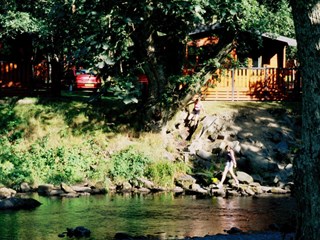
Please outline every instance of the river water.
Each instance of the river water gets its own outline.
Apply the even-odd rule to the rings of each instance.
[[[294,199],[287,195],[253,198],[249,197],[217,198],[201,198],[189,195],[176,195],[172,193],[160,193],[162,194],[134,195],[115,195],[111,194],[92,196],[85,196],[78,198],[49,198],[36,195],[32,196],[43,204],[35,210],[6,211],[0,212],[0,240],[49,240],[62,239],[57,236],[68,228],[73,228],[77,226],[83,226],[91,230],[91,240],[113,239],[117,232],[124,232],[134,236],[149,235],[161,237],[165,239],[180,239],[187,236],[193,237],[217,234],[233,227],[237,227],[245,231],[254,230],[267,230],[269,225],[273,223],[286,223],[292,220],[295,207]]]

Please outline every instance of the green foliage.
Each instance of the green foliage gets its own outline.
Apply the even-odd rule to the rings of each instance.
[[[22,182],[22,181],[26,180],[26,181],[30,180],[31,173],[30,171],[25,164],[25,159],[14,150],[16,150],[15,146],[9,139],[4,136],[3,136],[1,137],[0,138],[0,183],[10,186],[13,184]]]
[[[17,117],[15,112],[14,109],[14,105],[6,104],[7,103],[2,103],[0,106],[0,133],[2,134],[6,132],[11,131],[16,128],[17,125],[21,122],[19,118]]]
[[[48,143],[48,138],[46,137],[31,145],[27,151],[21,151],[18,144],[11,143],[5,138],[0,139],[1,144],[0,151],[0,168],[1,172],[0,177],[0,182],[6,185],[11,186],[25,181],[31,183],[50,183],[57,184],[61,182],[74,183],[82,181],[87,178],[92,179],[103,179],[107,166],[107,165],[103,158],[97,154],[98,150],[93,151],[91,150],[92,146],[90,141],[84,141],[82,145],[74,146],[65,146],[51,147]],[[95,148],[99,147],[97,144]]]
[[[136,103],[140,93],[134,79],[120,78],[133,74],[133,70],[139,65],[149,77],[149,86],[150,99],[156,99],[158,106],[164,102],[168,106],[173,102],[178,102],[185,94],[172,95],[175,81],[171,82],[180,71],[183,63],[184,50],[182,46],[186,43],[189,33],[200,26],[220,23],[228,30],[227,34],[242,43],[240,36],[243,32],[259,33],[269,32],[294,36],[294,30],[288,4],[285,0],[279,0],[278,8],[272,6],[272,12],[267,1],[259,0],[192,0],[184,1],[176,0],[154,1],[109,1],[101,0],[93,1],[35,0],[30,2],[3,1],[0,12],[0,26],[2,37],[11,39],[13,35],[20,33],[32,33],[32,39],[35,50],[34,54],[40,53],[55,58],[59,58],[60,63],[73,62],[79,65],[98,68],[103,77],[112,76],[117,84],[108,87],[115,96],[126,104]],[[204,69],[207,73],[203,73],[196,78],[188,79],[188,91],[193,91],[195,85],[193,81],[202,84],[207,74],[220,64],[213,64],[212,60],[209,68]],[[221,61],[219,56],[225,56],[219,52],[214,52],[209,58]],[[243,51],[247,50],[246,44],[242,44]],[[221,51],[229,51],[221,47]],[[232,38],[227,40],[232,42]]]
[[[177,99],[178,100],[180,95],[185,95],[189,91],[195,91],[195,88],[199,80],[198,76],[196,74],[194,75],[184,75],[186,76],[180,75],[172,75],[168,78],[168,82],[169,82],[162,96],[162,103],[166,106],[171,106],[177,103]],[[182,88],[179,91],[178,88]]]
[[[14,105],[9,103],[2,103],[0,106],[0,135],[7,134],[10,141],[13,141],[18,139],[22,137],[24,132],[23,130],[18,128],[18,127],[23,121],[21,118],[16,115],[16,112],[14,108]]]
[[[82,145],[72,146],[59,146],[55,148],[50,147],[47,143],[46,138],[31,146],[30,150],[26,153],[25,157],[28,161],[30,169],[34,169],[37,170],[33,172],[34,180],[36,180],[47,183],[53,183],[68,182],[73,183],[82,181],[87,178],[93,178],[93,176],[97,176],[102,177],[105,167],[98,164],[104,162],[101,157],[97,155],[92,151],[90,151],[90,141],[84,141]],[[94,147],[99,147],[98,145]]]
[[[143,177],[147,168],[148,164],[150,164],[151,160],[132,147],[129,147],[129,148],[121,151],[111,156],[111,164],[109,172],[110,176],[113,180],[118,181],[128,180],[128,181],[137,179],[139,177]]]
[[[141,94],[141,91],[137,84],[138,81],[137,81],[136,77],[119,77],[114,79],[113,78],[111,86],[105,86],[108,88],[107,91],[110,95],[111,94],[117,99],[121,101],[125,104],[137,103],[139,98]]]
[[[35,32],[39,30],[39,24],[38,24],[36,19],[32,17],[29,13],[25,12],[13,11],[9,11],[4,15],[0,15],[0,26],[2,26],[3,31],[0,31],[0,38],[4,37],[5,36],[10,36],[13,38],[19,34],[27,32]]]
[[[155,162],[149,166],[146,175],[149,178],[156,184],[163,187],[173,187],[174,185],[174,179],[178,174],[190,172],[190,168],[185,163],[177,162],[172,162],[165,160],[161,160],[163,161],[159,161]]]

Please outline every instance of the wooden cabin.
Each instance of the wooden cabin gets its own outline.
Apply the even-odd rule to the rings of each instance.
[[[296,40],[282,36],[273,36],[270,34],[262,34],[261,41],[258,46],[257,42],[251,41],[249,37],[246,43],[248,46],[245,51],[234,48],[231,52],[229,58],[217,72],[202,89],[201,94],[205,100],[230,100],[234,101],[247,100],[289,100],[299,98],[301,93],[301,80],[296,67],[292,63],[292,61],[288,62],[286,58],[286,51],[288,46],[296,47]],[[193,74],[201,64],[215,54],[215,49],[218,45],[222,34],[231,34],[222,32],[220,26],[212,27],[211,28],[196,32],[190,35],[194,39],[186,44],[186,62],[184,70],[184,74]],[[243,67],[234,67],[235,63],[247,65]],[[249,46],[250,42],[253,46]]]
[[[39,94],[41,92],[46,94],[51,87],[49,76],[49,66],[45,60],[34,59],[31,34],[22,34],[15,39],[10,41],[0,41],[0,96],[25,95]]]

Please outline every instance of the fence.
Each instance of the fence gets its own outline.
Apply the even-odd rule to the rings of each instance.
[[[213,77],[208,81],[207,85],[202,88],[202,96],[206,100],[242,101],[249,100],[294,100],[300,98],[301,94],[301,78],[297,69],[289,68],[241,68],[237,69],[225,69],[217,71],[217,77]]]

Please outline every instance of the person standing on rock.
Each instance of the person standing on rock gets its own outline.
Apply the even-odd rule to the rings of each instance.
[[[197,98],[194,102],[194,106],[192,111],[189,117],[188,116],[188,121],[194,120],[195,124],[197,124],[199,119],[200,114],[200,110],[201,110],[205,111],[204,110],[203,106],[200,100],[200,98]]]
[[[236,185],[239,186],[239,182],[233,170],[233,168],[236,168],[237,166],[237,164],[234,151],[233,150],[228,144],[225,148],[226,158],[226,164],[223,172],[222,177],[218,185],[216,185],[220,188],[222,187],[224,182],[226,178],[227,173],[229,172],[234,180],[235,180]]]

